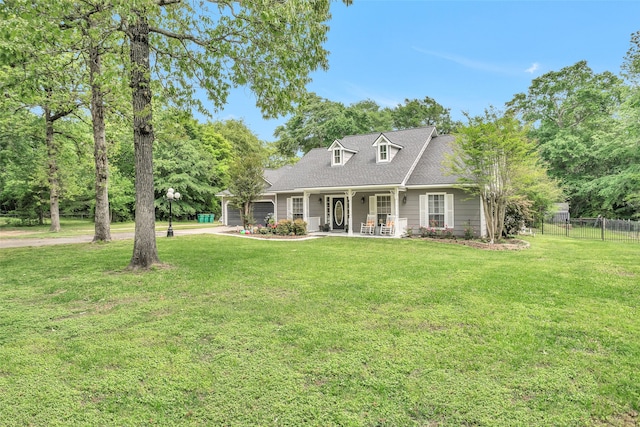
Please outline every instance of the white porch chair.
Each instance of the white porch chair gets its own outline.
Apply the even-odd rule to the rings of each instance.
[[[368,214],[367,217],[366,222],[362,222],[361,225],[361,229],[360,233],[363,234],[368,234],[373,235],[375,230],[376,224],[375,225],[376,215],[372,214]]]
[[[394,215],[387,215],[387,217],[386,222],[380,225],[380,234],[382,235],[386,234],[392,236],[390,235],[394,235],[395,231],[395,225],[396,219]]]

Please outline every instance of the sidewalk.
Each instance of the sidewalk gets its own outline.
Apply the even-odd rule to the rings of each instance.
[[[91,243],[93,239],[93,235],[81,235],[72,237],[30,238],[0,238],[0,249],[10,248],[31,247],[81,243]],[[235,227],[218,226],[218,227],[197,228],[187,229],[174,229],[174,237],[178,237],[184,235],[207,234],[220,234],[235,229]],[[121,232],[117,233],[111,233],[112,240],[125,240],[134,238],[134,232]],[[166,236],[166,230],[162,231],[156,231],[156,237],[161,237]]]

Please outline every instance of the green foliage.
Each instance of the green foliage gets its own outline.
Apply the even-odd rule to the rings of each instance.
[[[464,239],[466,240],[470,240],[476,237],[476,234],[474,228],[471,223],[471,220],[469,220],[465,223],[464,232]]]
[[[518,234],[519,231],[527,224],[531,224],[534,220],[534,216],[535,212],[532,208],[533,203],[528,199],[524,197],[514,197],[509,202],[505,210],[504,230],[504,234],[513,236]]]
[[[156,206],[158,211],[163,217],[168,218],[169,206],[164,197],[168,188],[173,188],[181,194],[181,199],[172,205],[173,214],[177,219],[182,216],[191,217],[200,212],[208,212],[217,190],[215,186],[215,159],[212,154],[213,147],[211,139],[208,145],[204,145],[197,137],[198,124],[188,115],[169,110],[162,111],[157,122],[156,143],[156,148],[154,152],[154,185],[156,192]]]
[[[7,427],[29,425],[307,425],[312,426],[437,425],[621,425],[634,418],[640,391],[640,326],[635,315],[640,302],[637,290],[639,245],[602,242],[590,242],[535,236],[531,249],[520,251],[481,251],[467,247],[404,239],[363,239],[329,238],[289,242],[206,236],[158,239],[160,256],[172,265],[142,274],[120,271],[130,256],[131,242],[114,242],[108,245],[64,245],[48,248],[0,250],[2,325],[0,332],[0,418]]]
[[[426,97],[422,100],[414,99],[406,99],[404,105],[398,105],[395,109],[381,108],[372,100],[361,101],[348,106],[322,98],[310,93],[300,105],[294,114],[285,124],[275,129],[277,151],[284,157],[293,157],[300,151],[305,153],[314,148],[327,147],[336,140],[348,135],[362,134],[425,126],[437,126],[439,133],[448,133],[457,125],[451,120],[449,111],[431,98]]]
[[[453,233],[454,230],[451,228],[445,228],[443,229],[432,226],[423,226],[419,228],[421,238],[422,237],[442,239],[454,239],[455,237]]]
[[[448,134],[454,131],[461,124],[453,122],[450,116],[450,109],[444,107],[428,96],[423,99],[405,99],[404,105],[398,105],[391,113],[393,120],[394,129],[406,129],[427,126],[435,126],[440,134]]]
[[[562,184],[571,205],[571,211],[574,216],[596,216],[603,213],[610,215],[616,213],[625,217],[629,216],[634,209],[624,209],[625,191],[615,190],[613,182],[621,180],[628,182],[625,175],[621,173],[620,163],[627,164],[629,158],[621,155],[620,144],[624,144],[626,129],[632,122],[622,120],[621,108],[626,96],[622,81],[610,72],[594,73],[584,60],[558,71],[550,72],[533,80],[527,94],[517,94],[509,104],[511,110],[521,114],[523,119],[533,124],[529,135],[538,141],[539,151],[547,166],[550,175]]]
[[[276,143],[279,151],[282,155],[290,157],[295,156],[299,151],[308,152],[313,148],[329,146],[335,140],[354,133],[353,122],[347,119],[344,105],[338,102],[329,101],[312,93],[308,95],[300,105],[293,116],[283,125],[277,127],[274,134],[278,139]]]
[[[291,220],[287,219],[282,219],[278,221],[278,222],[275,229],[276,230],[276,234],[283,236],[288,235],[293,232],[292,227],[293,229],[293,224]]]
[[[481,197],[487,225],[487,232],[492,243],[502,236],[506,207],[513,198],[524,193],[522,183],[527,181],[529,172],[538,168],[537,156],[532,143],[527,136],[527,130],[512,115],[502,115],[495,111],[486,111],[484,116],[468,117],[469,124],[460,128],[457,133],[453,153],[448,159],[446,163],[452,174],[457,176],[462,189],[473,195]]]
[[[292,224],[291,229],[291,230],[294,234],[298,236],[307,234],[307,223],[301,219],[295,219]]]

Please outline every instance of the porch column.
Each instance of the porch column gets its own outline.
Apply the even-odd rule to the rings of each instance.
[[[309,193],[305,191],[303,193],[303,221],[305,221],[308,225],[308,219],[309,199]]]
[[[352,213],[353,205],[352,201],[354,193],[350,188],[347,192],[349,206],[348,204],[348,208],[349,215],[348,220],[348,234],[349,236],[353,236],[353,228]]]
[[[399,216],[400,218],[399,211],[400,206],[399,197],[399,189],[397,186],[394,191],[394,200],[396,217],[394,227],[394,237],[398,237],[401,235],[401,231],[399,226]]]

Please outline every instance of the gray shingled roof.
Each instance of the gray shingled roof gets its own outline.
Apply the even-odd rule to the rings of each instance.
[[[453,184],[457,182],[458,177],[453,175],[449,175],[442,163],[446,156],[453,153],[453,143],[455,139],[452,135],[441,135],[433,138],[430,142],[412,174],[407,182],[407,186],[420,185],[430,185]]]
[[[343,166],[331,166],[332,153],[325,148],[312,149],[295,165],[285,170],[279,169],[280,175],[276,181],[274,175],[268,178],[273,185],[267,190],[273,192],[280,192],[293,190],[332,187],[344,187],[392,185],[400,185],[407,176],[426,143],[430,142],[407,183],[409,185],[447,184],[455,182],[455,177],[445,176],[440,165],[445,153],[450,151],[450,144],[453,138],[449,136],[440,136],[429,139],[431,134],[436,130],[432,127],[382,132],[390,142],[403,147],[389,163],[376,163],[376,148],[372,145],[382,133],[373,133],[364,135],[346,136],[339,141],[342,145],[357,152]]]
[[[287,165],[277,169],[264,169],[264,178],[267,183],[266,191],[270,191],[270,187],[269,184],[273,185],[275,183],[285,174],[293,167],[291,165]]]

